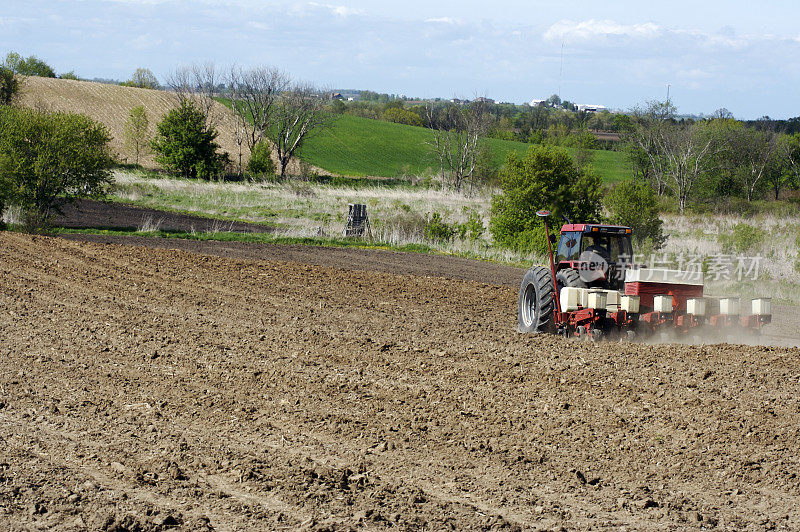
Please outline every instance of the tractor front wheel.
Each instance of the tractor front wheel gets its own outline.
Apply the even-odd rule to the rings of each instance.
[[[519,292],[518,313],[518,328],[519,332],[555,333],[554,304],[554,295],[555,291],[551,271],[544,267],[536,266],[528,270],[523,278]]]

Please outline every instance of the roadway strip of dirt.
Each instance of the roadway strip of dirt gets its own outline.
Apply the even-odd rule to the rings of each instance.
[[[54,224],[61,227],[78,228],[130,229],[139,230],[146,227],[155,230],[193,232],[222,231],[253,233],[273,233],[275,228],[259,224],[229,221],[186,214],[177,213],[117,203],[82,199],[62,207],[63,213],[55,218]]]
[[[792,529],[800,528],[800,456],[795,452],[800,430],[800,362],[797,349],[772,347],[588,344],[514,332],[516,289],[471,281],[349,270],[285,262],[230,259],[190,253],[0,233],[0,468],[0,528],[158,530],[176,526],[186,529],[489,529],[493,528]]]
[[[157,249],[172,249],[213,256],[238,259],[292,262],[357,271],[366,271],[468,280],[501,286],[518,287],[524,273],[523,269],[481,261],[441,255],[368,249],[299,245],[267,244],[213,241],[198,241],[181,239],[128,236],[68,234],[61,237],[71,240],[100,243],[139,246]]]

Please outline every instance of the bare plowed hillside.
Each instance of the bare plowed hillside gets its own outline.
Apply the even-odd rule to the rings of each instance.
[[[144,107],[150,123],[151,135],[155,134],[157,124],[167,112],[178,104],[175,96],[167,92],[91,82],[35,77],[23,77],[20,102],[23,106],[54,111],[65,111],[85,114],[106,125],[109,129],[112,136],[112,147],[122,158],[133,162],[133,155],[124,147],[124,128],[131,109],[140,105]],[[215,104],[212,119],[219,133],[217,140],[222,150],[227,151],[233,160],[238,151],[230,125],[230,118],[226,108],[221,104]],[[144,166],[155,167],[152,154],[147,154],[140,161]]]
[[[514,332],[516,290],[469,281],[341,269],[286,262],[236,260],[189,253],[0,233],[0,529],[230,530],[317,529],[635,529],[799,529],[800,525],[800,362],[797,349],[768,347],[587,344]]]

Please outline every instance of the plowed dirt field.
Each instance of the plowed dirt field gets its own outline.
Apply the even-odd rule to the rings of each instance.
[[[261,529],[623,529],[800,529],[800,350],[777,347],[588,344],[514,332],[516,288],[469,280],[336,268],[292,262],[225,258],[177,251],[0,233],[0,529],[230,530]]]

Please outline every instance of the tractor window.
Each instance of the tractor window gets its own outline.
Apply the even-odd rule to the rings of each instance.
[[[581,232],[564,232],[561,236],[556,255],[556,262],[577,260],[580,250]]]
[[[624,235],[613,235],[598,233],[584,234],[581,244],[581,253],[585,251],[592,251],[598,254],[610,262],[630,261],[631,257],[630,239]]]
[[[633,261],[633,253],[629,236],[621,236],[617,239],[619,247],[618,260],[621,262],[625,262],[629,263]]]

